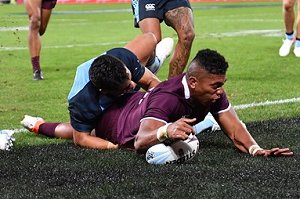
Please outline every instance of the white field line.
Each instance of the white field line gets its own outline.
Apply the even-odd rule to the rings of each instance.
[[[123,45],[127,43],[128,42],[122,41],[120,42],[109,42],[95,43],[83,44],[79,44],[73,45],[75,44],[66,45],[48,46],[44,46],[43,49],[51,49],[68,48],[85,47],[100,46],[117,45]],[[0,51],[9,51],[24,50],[28,50],[28,47],[0,47]]]
[[[296,97],[298,98],[284,99],[282,100],[268,101],[255,103],[245,104],[233,106],[234,108],[234,109],[238,110],[241,109],[245,109],[254,107],[265,106],[273,105],[284,104],[289,103],[300,102],[300,97]]]
[[[213,33],[208,33],[201,36],[199,37],[204,38],[209,38],[214,37],[212,38],[225,37],[234,37],[241,36],[258,35],[276,37],[278,37],[282,36],[282,30],[276,29],[271,29],[267,30],[246,30],[234,32]],[[43,48],[53,49],[54,48],[66,48],[87,47],[98,46],[117,45],[124,44],[127,42],[123,41],[125,42],[108,42],[98,43],[80,44],[76,44],[52,46],[44,46]],[[22,50],[26,50],[29,48],[27,47],[8,47],[0,46],[0,51],[11,51]],[[20,27],[13,27],[11,31],[15,31],[16,29],[17,28],[22,28]],[[0,30],[1,32],[1,27],[0,26]]]
[[[282,30],[276,29],[270,29],[266,30],[245,30],[233,32],[214,33],[210,33],[208,34],[209,36],[218,38],[219,37],[231,37],[244,36],[255,35],[270,36],[274,36],[272,37],[278,36],[282,36],[283,34]]]
[[[300,102],[300,97],[296,97],[296,98],[287,99],[271,101],[260,102],[256,103],[244,104],[234,106],[233,105],[234,109],[238,110],[250,108],[262,106],[276,105],[280,104],[284,104],[291,103]],[[17,129],[13,129],[11,130],[15,133],[18,133],[27,131],[28,130],[24,128],[21,128]]]
[[[16,27],[0,27],[0,32],[16,31],[28,31],[28,26],[20,26]]]
[[[132,9],[111,9],[109,10],[90,10],[74,11],[56,11],[53,13],[58,14],[90,14],[107,13],[115,13],[132,12]]]

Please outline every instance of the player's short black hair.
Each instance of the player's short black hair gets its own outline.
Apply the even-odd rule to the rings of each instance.
[[[129,79],[128,73],[126,71],[126,67],[124,63],[122,61],[115,57],[110,55],[105,54],[96,58],[91,65],[90,69],[89,70],[89,76],[92,83],[99,89],[108,91],[112,91],[120,89],[125,81]]]
[[[216,51],[215,50],[207,49],[202,49],[204,50],[199,50],[197,54],[193,60],[192,59],[192,63],[194,62],[199,66],[206,70],[208,72],[212,74],[222,75],[227,73],[226,72],[228,67],[228,63],[223,56]]]

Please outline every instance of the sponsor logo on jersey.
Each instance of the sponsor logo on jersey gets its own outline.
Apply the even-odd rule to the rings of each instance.
[[[155,11],[155,4],[146,4],[145,7],[146,11]]]

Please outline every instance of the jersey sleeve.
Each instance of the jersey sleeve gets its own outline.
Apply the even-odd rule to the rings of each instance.
[[[98,104],[98,102],[99,94],[95,92],[93,88],[92,89],[92,84],[89,82],[87,85],[74,96],[68,100],[69,104],[68,109],[69,109],[70,119],[71,124],[74,129],[80,132],[91,132],[92,130],[95,126],[96,120],[98,116],[100,113],[101,109]]]
[[[78,112],[71,108],[69,108],[70,114],[70,121],[71,125],[76,131],[81,132],[87,132],[89,133],[94,129],[95,123],[92,123],[91,119],[90,121],[85,120],[83,116],[82,118],[82,115],[78,114]]]
[[[149,102],[145,113],[143,118],[153,118],[167,122],[173,122],[179,119],[183,116],[187,114],[186,111],[188,110],[182,102],[181,98],[179,98],[173,94],[171,93],[159,93],[152,97]]]

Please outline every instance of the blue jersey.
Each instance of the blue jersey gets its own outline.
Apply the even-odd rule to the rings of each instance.
[[[71,124],[74,129],[80,132],[91,132],[95,127],[95,125],[103,111],[109,107],[113,102],[115,98],[102,95],[98,88],[93,85],[89,78],[89,70],[93,62],[96,58],[96,57],[78,66],[72,88],[68,96],[70,119]],[[127,49],[123,48],[115,48],[103,53],[116,57],[122,61],[127,67],[131,71],[132,77],[132,81],[136,83],[141,79],[145,72],[145,68],[141,64],[136,55]]]

